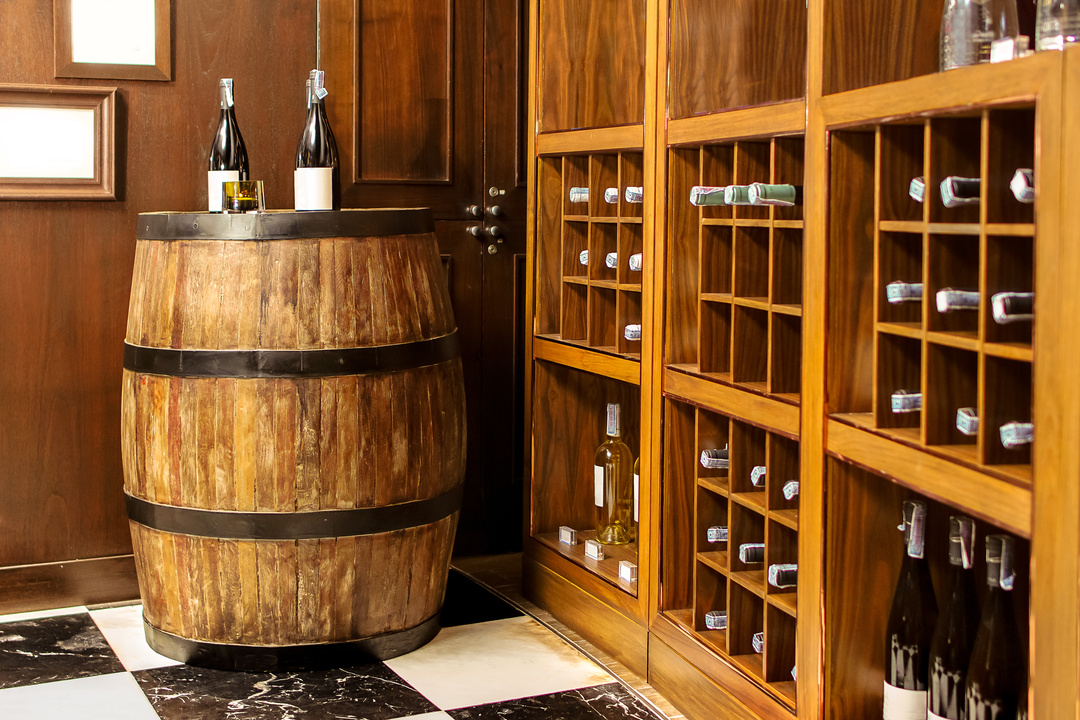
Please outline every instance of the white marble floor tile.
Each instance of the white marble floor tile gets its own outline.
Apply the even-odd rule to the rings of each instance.
[[[432,642],[414,652],[384,662],[440,709],[447,710],[580,688],[612,682],[612,676],[531,618],[520,617],[443,629]]]
[[[74,606],[70,607],[53,609],[20,613],[4,615],[0,615],[0,623],[47,618],[86,612],[87,608],[84,606]]]
[[[146,641],[142,620],[142,604],[137,604],[89,611],[91,616],[126,669],[131,672],[181,664],[178,661],[162,656],[150,648]]]
[[[3,717],[21,720],[139,720],[160,720],[132,675],[125,673],[116,673],[85,678],[0,690],[0,713]]]

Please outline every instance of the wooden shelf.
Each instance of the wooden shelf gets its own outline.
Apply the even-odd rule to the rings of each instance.
[[[584,541],[595,537],[595,530],[579,530],[577,534],[579,541],[575,546],[559,542],[559,532],[534,535],[536,540],[590,571],[625,592],[636,596],[638,591],[637,582],[627,582],[619,576],[619,561],[628,561],[638,564],[638,556],[636,543],[625,545],[603,545],[604,559],[598,561],[585,555],[584,548]]]

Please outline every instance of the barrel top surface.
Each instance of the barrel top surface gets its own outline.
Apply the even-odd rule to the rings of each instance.
[[[383,236],[434,233],[434,218],[429,208],[380,208],[376,209],[346,209],[338,211],[304,211],[276,210],[254,213],[151,212],[138,214],[136,236],[139,240],[240,240],[257,241],[304,238]]]

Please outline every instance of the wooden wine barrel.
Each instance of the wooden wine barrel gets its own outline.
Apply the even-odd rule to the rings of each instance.
[[[238,214],[149,213],[140,215],[124,354],[122,434],[126,498],[148,642],[161,654],[192,664],[251,670],[311,668],[393,657],[423,645],[436,635],[461,497],[465,455],[465,403],[458,337],[429,210],[350,210],[337,212]]]

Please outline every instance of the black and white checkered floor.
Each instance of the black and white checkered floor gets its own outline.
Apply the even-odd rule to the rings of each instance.
[[[203,669],[180,664],[152,652],[144,640],[139,604],[100,608],[77,607],[38,613],[0,616],[0,718],[14,720],[322,720],[336,719],[487,720],[660,720],[660,716],[601,668],[547,629],[464,576],[452,570],[443,616],[443,630],[431,643],[410,654],[379,663],[319,672],[250,673]]]

